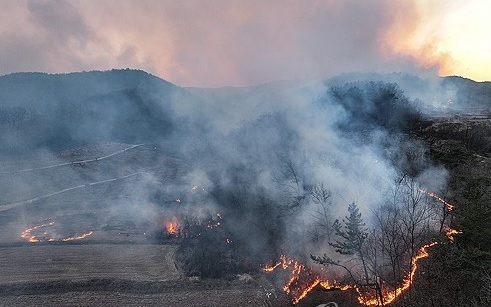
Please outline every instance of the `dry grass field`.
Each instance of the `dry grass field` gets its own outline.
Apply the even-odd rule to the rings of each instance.
[[[36,244],[21,246],[5,246],[0,248],[0,306],[276,306],[267,297],[265,289],[257,281],[221,280],[204,280],[190,279],[181,275],[174,263],[175,245],[129,244],[90,244]]]
[[[154,294],[138,294],[115,292],[96,292],[92,291],[78,292],[72,292],[42,295],[23,295],[12,297],[2,297],[0,301],[0,306],[85,306],[167,306],[186,307],[190,306],[213,307],[224,307],[235,306],[239,307],[260,306],[274,306],[264,299],[258,298],[256,290],[246,289],[231,290],[227,289],[205,290],[192,290],[186,289]]]
[[[0,248],[0,278],[3,283],[38,282],[61,280],[76,281],[102,278],[109,279],[113,278],[142,281],[169,281],[178,279],[180,275],[173,263],[173,257],[176,247],[169,245],[134,245],[130,244],[124,245],[38,245],[4,248]]]

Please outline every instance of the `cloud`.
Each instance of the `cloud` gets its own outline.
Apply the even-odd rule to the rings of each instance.
[[[192,86],[246,85],[281,79],[303,79],[324,78],[341,73],[355,71],[371,71],[384,72],[413,70],[421,67],[439,70],[451,57],[437,51],[436,43],[416,41],[421,47],[408,48],[404,42],[412,40],[421,27],[428,24],[426,19],[439,21],[433,18],[436,6],[423,11],[420,0],[407,1],[403,3],[386,0],[348,1],[258,1],[190,0],[186,1],[126,0],[117,1],[93,0],[74,2],[55,0],[34,1],[20,0],[4,0],[6,9],[0,11],[0,43],[4,46],[0,52],[0,74],[29,70],[39,70],[51,72],[66,72],[76,70],[105,69],[130,67],[143,69],[178,84]]]

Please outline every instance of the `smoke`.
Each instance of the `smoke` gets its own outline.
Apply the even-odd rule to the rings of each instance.
[[[65,75],[19,74],[2,77],[2,123],[11,136],[3,139],[3,161],[11,161],[13,171],[19,170],[21,163],[11,155],[27,152],[28,162],[36,161],[38,166],[57,165],[90,157],[90,161],[28,172],[23,177],[16,173],[2,179],[6,182],[15,183],[18,188],[9,192],[10,185],[6,185],[2,205],[18,201],[20,188],[26,199],[70,188],[69,191],[34,202],[36,211],[31,204],[18,204],[16,213],[23,217],[22,227],[74,208],[95,213],[82,223],[95,229],[136,234],[152,231],[163,232],[163,223],[172,220],[190,224],[205,221],[220,222],[220,234],[233,241],[251,259],[264,263],[285,252],[305,258],[325,248],[328,234],[321,231],[331,227],[334,220],[345,216],[348,204],[356,202],[366,222],[370,223],[373,212],[391,198],[395,183],[403,176],[411,176],[427,189],[438,190],[445,186],[446,171],[429,161],[425,143],[409,136],[424,128],[422,123],[431,108],[426,105],[434,93],[438,103],[445,99],[435,94],[440,85],[421,87],[425,79],[403,75],[346,75],[324,81],[301,82],[287,81],[246,88],[190,89],[180,88],[139,71],[113,71]],[[43,162],[33,157],[33,152],[50,157]],[[14,97],[19,110],[13,109]],[[129,144],[144,144],[133,148]]]
[[[430,109],[435,113],[435,108],[424,104],[436,92],[430,84],[414,98],[410,95],[421,84],[427,84],[423,79],[405,75],[371,75],[343,76],[323,82],[295,83],[283,82],[250,89],[228,88],[209,90],[191,89],[193,93],[204,98],[213,107],[197,108],[198,116],[207,116],[212,123],[209,130],[201,131],[198,142],[191,138],[192,144],[204,144],[197,151],[181,152],[182,156],[192,156],[194,170],[199,169],[211,183],[210,197],[224,216],[224,224],[255,256],[264,261],[281,253],[295,254],[303,258],[320,248],[313,241],[320,229],[330,227],[335,219],[345,217],[347,205],[355,201],[368,224],[375,210],[390,200],[396,183],[404,176],[417,177],[418,183],[430,189],[441,190],[445,185],[446,171],[429,160],[426,145],[409,134],[422,130],[421,125]],[[313,200],[313,191],[330,193],[327,218],[322,221],[322,204]],[[389,80],[401,81],[401,86]],[[444,98],[439,95],[437,105]],[[190,110],[189,116],[196,114]]]
[[[78,3],[54,0],[32,1],[16,1],[6,0],[1,13],[0,41],[3,47],[0,51],[0,74],[23,71],[67,72],[85,70],[135,67],[148,71],[173,82],[190,86],[248,85],[283,79],[321,79],[347,72],[364,71],[380,72],[429,70],[449,74],[459,59],[452,59],[450,50],[440,50],[445,37],[439,31],[444,25],[445,16],[450,15],[457,8],[443,1],[437,1],[431,5],[415,0],[402,3],[385,0],[371,0],[360,3],[352,1],[312,1],[307,4],[302,1],[250,1],[246,2],[216,0],[205,3],[196,0],[186,2],[145,0],[141,1],[86,1]]]

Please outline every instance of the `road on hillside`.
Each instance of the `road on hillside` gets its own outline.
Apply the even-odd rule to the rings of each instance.
[[[30,172],[39,170],[43,170],[55,168],[65,166],[77,164],[83,164],[87,163],[100,161],[109,158],[123,153],[127,151],[143,145],[145,144],[135,144],[137,145],[132,145],[126,148],[119,150],[107,155],[90,159],[73,161],[61,163],[53,165],[46,166],[33,168],[24,169],[11,171],[1,171],[0,174],[9,174],[26,172]]]
[[[153,168],[140,171],[136,172],[122,176],[106,179],[100,181],[92,182],[71,187],[60,190],[55,192],[25,200],[13,203],[2,205],[0,205],[0,212],[6,211],[21,206],[26,205],[57,195],[70,191],[74,190],[88,187],[92,186],[111,182],[119,180],[123,180],[128,178],[142,174],[147,173]]]

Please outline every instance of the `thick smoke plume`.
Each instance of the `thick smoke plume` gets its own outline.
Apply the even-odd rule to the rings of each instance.
[[[63,75],[16,74],[3,77],[0,81],[2,104],[0,122],[5,132],[1,137],[3,160],[8,161],[15,155],[34,152],[50,156],[50,166],[63,163],[59,153],[67,149],[111,142],[139,144],[149,155],[132,160],[121,160],[117,171],[100,161],[91,161],[110,173],[90,173],[90,167],[73,173],[71,177],[95,183],[114,178],[125,179],[124,184],[106,200],[108,209],[99,220],[104,227],[110,227],[112,220],[119,215],[140,227],[160,227],[168,219],[191,225],[207,219],[214,227],[220,223],[221,234],[241,248],[234,251],[256,262],[266,263],[284,253],[304,258],[325,248],[333,221],[345,216],[348,205],[355,201],[367,223],[371,223],[372,212],[392,199],[394,184],[406,176],[417,179],[419,185],[433,191],[441,189],[445,186],[445,171],[428,161],[425,145],[414,137],[424,126],[424,121],[435,103],[444,109],[448,102],[421,78],[401,75],[348,75],[321,82],[280,82],[245,88],[224,88],[216,89],[180,88],[139,71],[113,71]],[[62,180],[16,176],[17,185],[35,197],[41,190],[56,191],[65,187]],[[159,154],[164,154],[167,159],[151,160]],[[413,94],[417,88],[423,90],[417,96]],[[17,200],[4,198],[6,204]],[[434,81],[439,92],[442,85]]]

